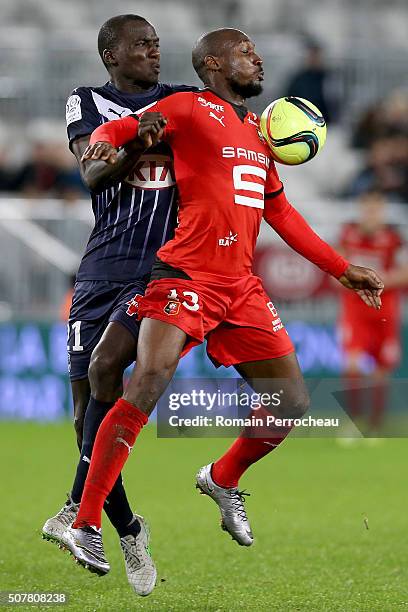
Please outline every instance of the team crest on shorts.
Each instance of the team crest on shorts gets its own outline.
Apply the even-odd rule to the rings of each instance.
[[[180,307],[180,302],[174,301],[169,301],[164,308],[164,312],[168,315],[176,315],[179,313]]]

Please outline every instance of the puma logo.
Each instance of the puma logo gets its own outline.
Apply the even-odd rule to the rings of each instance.
[[[113,109],[109,108],[108,111],[109,112],[110,112],[118,116],[118,118],[121,118],[123,114],[125,111],[125,109],[120,112],[120,113]]]
[[[129,455],[133,447],[130,446],[127,442],[127,441],[120,437],[116,438],[116,441],[122,443],[127,447],[128,451]]]
[[[224,127],[226,127],[224,123],[223,122],[224,116],[220,117],[216,116],[211,110],[209,114],[210,117],[215,119]]]

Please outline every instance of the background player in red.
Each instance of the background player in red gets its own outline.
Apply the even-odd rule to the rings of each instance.
[[[251,270],[254,248],[262,216],[294,248],[361,295],[367,304],[379,309],[383,283],[372,270],[351,265],[316,235],[286,199],[268,148],[259,133],[257,117],[244,106],[245,98],[259,94],[263,77],[262,62],[251,40],[242,31],[223,29],[204,35],[193,49],[193,65],[207,88],[201,92],[175,95],[154,105],[156,124],[145,125],[147,112],[140,121],[131,117],[98,127],[83,157],[115,161],[117,154],[114,148],[149,132],[156,138],[162,137],[172,147],[180,197],[179,222],[174,238],[159,250],[146,297],[137,296],[134,305],[143,318],[138,346],[138,362],[122,399],[118,400],[103,422],[97,436],[78,517],[64,535],[65,544],[79,561],[88,563],[100,573],[105,573],[107,565],[99,529],[103,501],[126,460],[137,436],[174,373],[181,354],[207,337],[207,350],[213,361],[234,367],[258,391],[271,390],[271,379],[287,379],[279,414],[289,417],[301,416],[308,407],[308,396],[292,345],[276,310]],[[196,480],[202,491],[214,499],[220,508],[225,529],[242,545],[251,546],[253,539],[237,480],[247,468],[275,448],[290,431],[288,427],[273,438],[240,437],[218,461],[201,469]]]
[[[408,263],[400,260],[403,250],[403,240],[396,228],[386,223],[386,203],[381,192],[373,190],[362,195],[359,202],[359,218],[357,222],[345,225],[341,233],[339,247],[345,256],[359,264],[376,269],[384,280],[386,288],[382,295],[382,310],[366,309],[356,295],[351,292],[341,291],[341,304],[339,322],[339,331],[345,359],[344,372],[350,391],[348,395],[348,411],[352,418],[358,418],[364,411],[369,410],[368,423],[364,426],[364,433],[376,437],[380,432],[384,410],[387,399],[387,378],[399,364],[401,352],[400,328],[401,324],[400,301],[399,289],[408,283]],[[368,375],[366,380],[368,384],[364,384],[364,375]]]

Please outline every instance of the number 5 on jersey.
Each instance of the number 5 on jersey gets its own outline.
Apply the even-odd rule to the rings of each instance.
[[[253,197],[236,194],[234,196],[234,200],[235,204],[246,206],[254,208],[264,209],[264,191],[265,187],[264,183],[267,175],[266,171],[262,168],[250,165],[237,165],[233,167],[233,182],[235,191],[245,191],[254,194]],[[243,175],[255,176],[261,178],[263,182],[256,182],[253,180],[244,180]]]

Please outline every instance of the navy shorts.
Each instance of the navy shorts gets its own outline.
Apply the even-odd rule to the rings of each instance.
[[[144,294],[148,279],[144,278],[131,283],[103,281],[77,281],[75,285],[73,299],[69,317],[67,337],[68,367],[71,381],[83,379],[88,376],[88,369],[92,352],[102,336],[109,322],[116,321],[124,325],[137,341],[140,323],[136,319],[130,303],[136,294]]]

